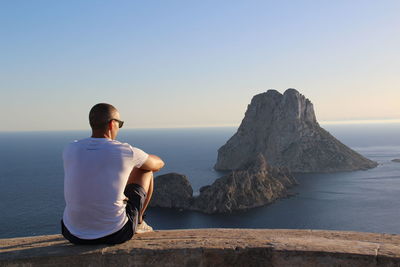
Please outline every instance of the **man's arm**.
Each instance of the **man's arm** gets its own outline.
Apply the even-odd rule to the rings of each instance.
[[[139,169],[152,171],[155,172],[159,171],[160,169],[164,167],[165,164],[161,158],[155,155],[152,155],[150,153],[147,159]]]

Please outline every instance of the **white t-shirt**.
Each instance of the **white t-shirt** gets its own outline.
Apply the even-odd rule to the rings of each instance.
[[[72,142],[66,146],[63,152],[64,170],[64,194],[66,205],[63,216],[63,221],[68,230],[75,236],[84,239],[96,239],[113,233],[121,229],[128,220],[125,211],[124,196],[124,190],[128,179],[131,172],[134,167],[141,167],[143,163],[147,160],[148,154],[143,151],[128,144],[106,138],[87,138],[81,140]]]

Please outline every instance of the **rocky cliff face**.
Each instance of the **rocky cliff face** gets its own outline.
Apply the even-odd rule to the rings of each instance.
[[[222,213],[248,209],[269,204],[278,198],[287,196],[287,188],[297,183],[294,177],[290,175],[287,169],[273,168],[268,166],[264,157],[260,154],[256,159],[243,169],[233,171],[229,174],[218,179],[211,185],[205,187],[200,190],[200,194],[195,200],[192,209],[199,210],[206,213]]]
[[[149,205],[153,207],[176,208],[188,209],[192,205],[193,197],[193,190],[191,185],[189,181],[186,176],[181,174],[175,173],[168,173],[168,174],[157,176],[154,180],[154,190],[153,194],[152,199]]]
[[[212,185],[208,185],[200,189],[200,195],[196,197],[192,196],[193,191],[185,175],[176,174],[168,174],[156,177],[153,197],[150,205],[155,207],[179,208],[200,211],[206,213],[222,213],[243,210],[268,204],[279,198],[287,195],[287,188],[297,183],[294,177],[284,168],[273,168],[268,165],[263,155],[259,154],[257,158],[250,163],[241,170],[237,170],[216,180]]]
[[[351,171],[376,167],[377,163],[366,158],[344,145],[324,129],[320,127],[316,119],[312,103],[295,89],[288,89],[282,94],[275,90],[269,90],[265,93],[254,96],[236,133],[218,151],[218,158],[214,168],[218,170],[238,170],[247,164],[258,154],[264,155],[270,165],[277,167],[286,167],[293,172],[324,172]]]

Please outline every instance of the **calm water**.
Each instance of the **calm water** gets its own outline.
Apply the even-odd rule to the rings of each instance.
[[[206,215],[201,213],[166,209],[152,209],[148,211],[147,222],[157,229],[200,228],[214,227],[324,229],[395,233],[400,233],[400,163],[390,162],[394,158],[400,158],[400,124],[371,124],[369,125],[327,125],[323,127],[344,143],[367,157],[379,162],[379,167],[370,170],[342,173],[297,175],[300,185],[291,190],[297,194],[293,197],[276,201],[274,204],[244,212],[220,215]],[[61,154],[64,145],[71,140],[88,137],[89,131],[0,133],[0,238],[59,233],[59,222],[64,208],[63,191],[63,172]],[[195,191],[204,185],[211,183],[222,174],[212,169],[217,157],[217,150],[237,129],[232,127],[218,128],[166,129],[138,130],[124,130],[120,132],[119,140],[128,142],[148,152],[161,156],[166,161],[166,166],[159,174],[174,172],[186,174],[189,178]]]

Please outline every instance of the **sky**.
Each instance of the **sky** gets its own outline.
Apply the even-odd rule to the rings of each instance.
[[[295,88],[313,102],[318,122],[352,121],[400,121],[400,0],[373,0],[315,0],[249,1],[229,0],[175,1],[171,0],[147,1],[105,1],[1,0],[0,5],[0,131],[72,130],[88,128],[88,112],[93,105],[100,102],[110,103],[118,108],[127,128],[150,128],[239,125],[253,96],[273,88],[283,93],[287,88]]]

